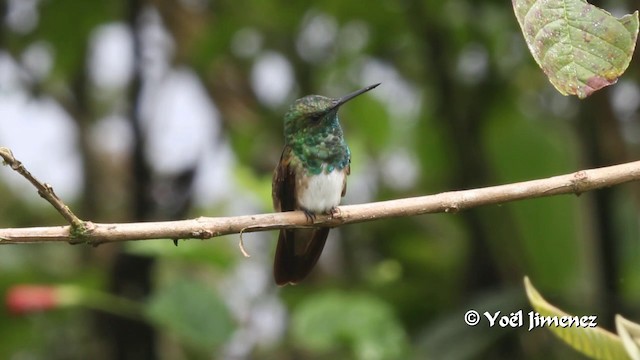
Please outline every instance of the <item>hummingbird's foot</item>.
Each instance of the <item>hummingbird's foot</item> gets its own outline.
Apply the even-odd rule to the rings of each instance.
[[[328,213],[329,214],[331,218],[339,217],[341,213],[340,209],[336,206],[335,206],[331,208]]]
[[[316,218],[316,214],[308,210],[304,209],[301,210],[304,212],[306,219],[307,217],[308,222],[312,223],[314,222]]]

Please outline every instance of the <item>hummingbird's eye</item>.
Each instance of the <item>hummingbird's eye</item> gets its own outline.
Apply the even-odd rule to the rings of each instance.
[[[319,113],[315,114],[314,114],[309,117],[309,120],[314,123],[318,122],[322,117],[323,114]]]

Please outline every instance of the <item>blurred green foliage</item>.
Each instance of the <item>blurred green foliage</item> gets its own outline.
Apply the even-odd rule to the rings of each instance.
[[[217,295],[202,285],[188,280],[180,280],[159,291],[150,301],[148,311],[148,316],[161,325],[174,332],[181,340],[190,345],[202,349],[206,353],[211,347],[219,346],[229,338],[233,329],[233,322],[227,308]]]
[[[230,144],[234,159],[229,180],[236,192],[210,205],[191,207],[190,216],[221,216],[270,211],[270,179],[282,147],[282,116],[289,102],[309,93],[337,96],[373,82],[383,82],[377,90],[341,110],[340,117],[354,157],[346,202],[366,202],[534,179],[627,161],[638,157],[638,94],[631,91],[632,112],[623,119],[615,106],[620,84],[638,91],[638,65],[635,59],[620,83],[582,102],[556,94],[529,54],[508,1],[472,1],[384,0],[365,3],[330,0],[313,3],[281,1],[119,1],[37,0],[35,27],[23,31],[11,26],[9,13],[17,1],[3,2],[2,53],[23,67],[22,57],[35,43],[49,46],[54,66],[46,77],[22,82],[30,98],[51,97],[72,117],[79,131],[78,153],[82,153],[84,190],[68,202],[84,218],[94,221],[131,221],[134,212],[131,155],[115,158],[93,142],[100,117],[112,112],[128,118],[137,103],[135,78],[113,98],[87,79],[90,42],[98,26],[115,23],[126,26],[137,40],[151,14],[155,14],[172,41],[168,67],[193,71],[219,112],[221,131],[210,142]],[[599,315],[601,326],[611,325],[616,311],[632,320],[640,318],[640,288],[637,184],[629,184],[593,193],[532,200],[475,209],[455,214],[441,214],[356,224],[337,229],[311,279],[297,286],[275,289],[270,278],[270,261],[275,235],[245,235],[251,258],[243,258],[237,248],[237,238],[179,242],[178,249],[168,240],[93,248],[59,245],[0,247],[0,290],[19,283],[67,283],[105,291],[116,251],[156,259],[153,296],[141,301],[159,322],[159,346],[163,358],[216,358],[315,359],[338,358],[371,359],[567,358],[575,355],[553,337],[523,329],[467,327],[462,317],[469,308],[489,312],[527,309],[520,281],[526,273],[554,304],[568,304],[578,312]],[[0,352],[10,358],[109,358],[108,343],[99,336],[92,312],[76,308],[18,318],[0,312]],[[63,221],[35,195],[19,194],[14,186],[0,182],[0,227],[59,225]],[[283,57],[292,72],[291,86],[281,103],[266,103],[259,96],[251,76],[267,53]]]
[[[291,330],[294,341],[302,347],[310,351],[322,353],[332,351],[338,351],[345,346],[355,359],[391,359],[406,358],[408,354],[408,340],[402,328],[396,319],[389,305],[368,295],[362,295],[332,291],[322,293],[307,299],[296,308],[291,323]]]

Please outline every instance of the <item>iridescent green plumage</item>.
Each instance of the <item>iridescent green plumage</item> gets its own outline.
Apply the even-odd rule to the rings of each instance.
[[[317,95],[312,95],[296,100],[291,106],[285,116],[285,145],[290,146],[294,153],[310,173],[316,175],[323,171],[328,173],[336,169],[341,171],[349,164],[350,156],[350,151],[344,140],[343,133],[337,115],[339,99],[333,99]]]
[[[337,115],[338,109],[341,105],[357,96],[378,86],[377,84],[362,89],[340,98],[334,99],[316,95],[310,95],[295,101],[285,115],[285,146],[279,163],[274,173],[272,195],[276,211],[303,210],[309,219],[313,220],[315,214],[332,212],[346,192],[346,178],[350,171],[350,150],[345,142]],[[280,231],[274,264],[274,277],[278,285],[295,284],[307,276],[317,261],[323,249],[329,230],[325,227],[309,229],[289,229]]]

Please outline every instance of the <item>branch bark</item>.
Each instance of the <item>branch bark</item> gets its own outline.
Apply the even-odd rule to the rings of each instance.
[[[606,167],[580,171],[570,174],[523,182],[468,190],[454,191],[432,195],[354,205],[340,206],[334,215],[318,215],[313,224],[309,222],[303,212],[299,211],[226,217],[200,217],[195,219],[175,221],[128,223],[98,223],[84,222],[84,230],[80,236],[71,234],[71,226],[16,228],[0,229],[0,244],[59,242],[99,244],[134,240],[163,239],[208,239],[224,235],[288,228],[318,226],[335,227],[348,224],[398,217],[412,216],[430,213],[454,213],[462,210],[484,205],[499,204],[520,200],[564,194],[572,194],[579,195],[584,192],[633,181],[640,180],[640,161]]]

